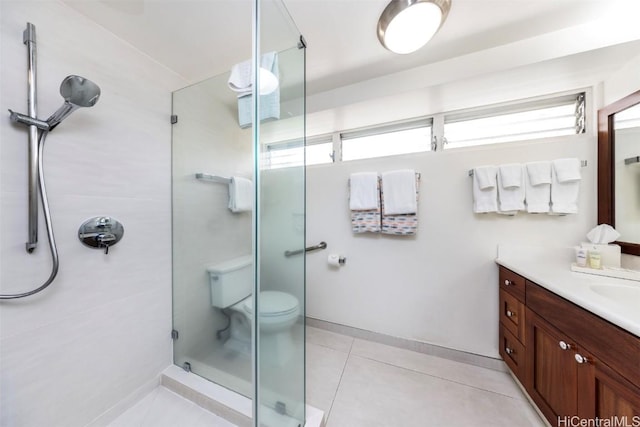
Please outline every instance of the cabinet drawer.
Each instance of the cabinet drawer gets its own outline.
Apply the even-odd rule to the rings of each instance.
[[[500,267],[499,272],[499,284],[500,288],[511,294],[520,301],[524,303],[525,301],[525,279],[521,276],[503,267]]]
[[[515,338],[503,325],[500,325],[499,332],[499,353],[507,365],[523,385],[525,382],[525,348],[522,343]]]
[[[501,288],[499,295],[499,303],[500,309],[499,318],[502,325],[522,343],[525,342],[525,305],[514,297],[514,296]]]

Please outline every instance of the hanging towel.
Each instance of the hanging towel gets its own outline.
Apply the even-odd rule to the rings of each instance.
[[[558,182],[563,183],[578,181],[581,179],[581,163],[579,159],[575,158],[567,158],[563,159],[557,159],[553,161],[553,167],[555,171]]]
[[[505,188],[518,188],[524,185],[523,182],[522,164],[506,164],[499,166],[499,173],[501,178],[502,186]]]
[[[414,214],[417,212],[416,191],[416,174],[414,170],[400,170],[396,171],[386,172],[382,174],[382,187],[385,193],[385,205],[384,214],[388,215],[403,214]]]
[[[561,159],[553,161],[552,169],[551,200],[551,209],[550,214],[559,215],[578,213],[578,201],[580,181],[580,161],[577,159]],[[560,175],[566,180],[560,181]]]
[[[527,212],[532,213],[548,213],[550,209],[551,189],[551,163],[546,160],[541,162],[532,162],[525,165],[526,170],[525,177],[525,194]]]
[[[378,233],[381,231],[381,212],[380,189],[380,178],[375,173],[376,204],[373,209],[365,210],[351,210],[351,224],[353,233],[363,233],[367,232]],[[350,187],[353,185],[354,181],[350,179]],[[350,193],[354,192],[351,188]]]
[[[355,173],[350,175],[350,210],[369,210],[379,208],[379,195],[378,174],[375,172],[364,172],[362,173]]]
[[[235,213],[251,211],[253,206],[253,184],[251,180],[245,178],[233,176],[230,180],[229,187],[229,202],[228,206],[231,211]]]
[[[260,121],[280,118],[280,100],[278,54],[275,52],[270,52],[262,55],[260,63],[259,76],[260,83],[259,98],[259,107]],[[229,88],[238,94],[238,121],[241,128],[246,128],[252,125],[253,98],[252,93],[252,74],[251,59],[233,66],[231,72],[228,82]]]
[[[509,215],[515,215],[517,212],[525,209],[524,203],[525,197],[525,188],[523,184],[517,187],[506,187],[503,182],[501,173],[498,173],[497,181],[498,179],[498,213]],[[523,176],[524,171],[522,167],[520,167],[520,177],[522,183],[523,181]]]
[[[417,209],[419,194],[419,175],[413,171],[413,185],[416,191],[413,193],[413,197],[416,207],[414,213],[404,214],[388,214],[385,184],[384,178],[382,181],[381,192],[382,216],[381,214],[382,232],[384,234],[401,235],[415,235],[417,232],[418,222]]]
[[[473,174],[473,211],[476,213],[484,213],[495,212],[498,210],[497,199],[497,168],[494,166],[482,166],[474,169]]]

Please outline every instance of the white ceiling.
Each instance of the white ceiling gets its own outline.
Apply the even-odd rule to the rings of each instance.
[[[378,42],[376,35],[376,21],[389,0],[283,0],[298,30],[285,19],[286,11],[278,7],[275,0],[263,0],[262,7],[265,18],[262,23],[262,46],[264,51],[285,49],[296,46],[299,31],[307,41],[307,93],[314,94],[409,70],[426,70],[456,64],[456,58],[473,59],[462,62],[468,66],[477,60],[479,72],[487,67],[481,61],[496,61],[496,54],[501,49],[512,54],[499,56],[499,68],[504,69],[608,47],[640,39],[640,27],[633,20],[640,16],[640,0],[454,0],[447,21],[429,44],[419,51],[408,55],[397,55],[385,50]],[[191,82],[195,82],[228,71],[232,65],[251,56],[251,2],[247,0],[62,0],[67,4]],[[629,49],[638,49],[635,43],[629,45]]]

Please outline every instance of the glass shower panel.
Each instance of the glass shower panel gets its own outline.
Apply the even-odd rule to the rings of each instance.
[[[304,163],[305,127],[305,49],[301,42],[300,34],[284,6],[280,0],[261,0],[259,4],[259,50],[262,66],[268,67],[273,59],[276,64],[272,69],[279,79],[278,89],[270,94],[261,95],[256,114],[263,119],[255,127],[257,151],[260,155],[258,164],[259,202],[257,224],[258,260],[259,258],[257,311],[261,314],[257,320],[256,399],[253,406],[257,411],[257,425],[272,427],[305,425],[305,251],[287,256],[285,252],[301,250],[305,248],[305,168]],[[299,166],[271,169],[266,144],[284,141],[292,148],[303,148],[296,151],[300,157],[291,163]]]
[[[247,265],[249,272],[245,295],[234,295],[235,301],[222,303],[214,296],[209,269],[236,263],[251,256],[253,251],[252,210],[234,213],[229,208],[229,187],[227,179],[232,176],[253,179],[252,129],[241,129],[238,122],[236,93],[230,90],[227,83],[229,72],[177,91],[173,93],[173,113],[178,119],[172,126],[173,138],[172,153],[173,241],[173,307],[174,349],[174,363],[205,378],[251,398],[253,397],[251,354],[251,328],[238,312],[227,305],[249,296],[253,290],[252,265]],[[235,337],[230,336],[230,322],[233,315],[234,322]],[[203,174],[199,179],[195,174]]]

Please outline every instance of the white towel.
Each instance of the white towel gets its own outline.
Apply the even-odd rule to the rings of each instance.
[[[554,167],[552,167],[551,201],[551,209],[550,214],[555,215],[561,215],[575,213],[579,212],[578,211],[577,201],[578,202],[580,180],[572,181],[560,182],[557,175],[554,160]]]
[[[382,173],[382,186],[384,190],[385,203],[384,204],[384,215],[413,214],[417,212],[416,187],[416,176],[414,170],[400,170]]]
[[[502,180],[502,174],[498,173],[498,196],[499,206],[498,213],[501,213],[509,215],[513,215],[517,212],[525,209],[524,203],[525,197],[525,188],[523,184],[518,187],[505,187]],[[521,183],[523,180],[524,169],[520,167]]]
[[[375,172],[366,172],[362,173],[355,173],[350,175],[350,210],[370,210],[379,208],[380,197],[378,189],[378,174]]]
[[[245,178],[233,176],[230,180],[229,187],[229,208],[232,212],[236,213],[248,211],[251,211],[253,206],[253,184],[251,180]]]
[[[472,179],[473,183],[473,211],[476,213],[484,213],[497,212],[498,208],[497,199],[497,192],[496,177],[497,169],[493,166],[483,167],[475,168]],[[487,177],[492,177],[492,184],[487,183]],[[484,184],[485,188],[481,187],[483,179],[485,180]],[[483,172],[478,173],[479,169]]]
[[[474,179],[477,179],[477,183],[480,190],[485,190],[496,187],[496,181],[497,167],[490,165],[492,166],[484,166],[476,167],[473,172]]]
[[[524,174],[527,212],[532,213],[548,213],[550,209],[551,187],[551,162],[532,162],[525,165],[527,172]]]
[[[277,52],[269,52],[262,55],[259,67],[260,95],[266,95],[273,92],[279,86],[277,64]],[[252,72],[252,60],[246,60],[233,66],[228,81],[228,85],[231,90],[237,93],[238,98],[251,94],[253,77]]]
[[[523,181],[522,164],[506,164],[499,166],[499,172],[503,188],[518,188],[523,186]]]
[[[553,161],[553,167],[555,171],[558,182],[562,183],[578,181],[581,179],[581,163],[579,159],[575,158],[567,158],[563,159],[557,159]]]

